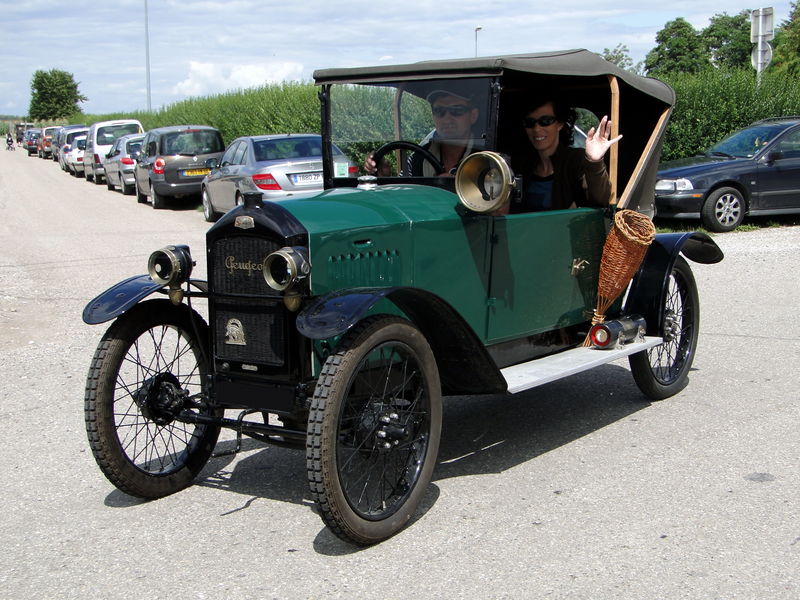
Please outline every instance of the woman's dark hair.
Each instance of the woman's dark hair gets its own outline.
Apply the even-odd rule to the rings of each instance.
[[[526,108],[520,117],[524,118],[535,110],[548,103],[553,105],[555,116],[564,126],[560,130],[559,135],[560,143],[565,146],[570,146],[573,141],[574,128],[577,117],[575,109],[566,102],[564,98],[556,94],[551,94],[547,95],[540,95],[533,98],[525,104]]]

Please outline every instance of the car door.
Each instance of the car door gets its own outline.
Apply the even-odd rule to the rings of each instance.
[[[598,276],[606,230],[602,209],[578,208],[566,210],[537,212],[495,217],[491,265],[488,324],[488,343],[496,343],[582,323],[590,319],[595,304]]]
[[[241,195],[251,190],[249,185],[249,175],[247,167],[248,160],[252,155],[248,140],[242,140],[233,157],[228,180],[230,184],[230,196],[235,206],[237,194]]]
[[[150,195],[150,173],[153,167],[153,163],[158,153],[158,138],[157,134],[147,135],[143,143],[140,156],[135,169],[136,182],[141,193]]]
[[[785,133],[773,142],[768,149],[767,154],[759,160],[759,176],[760,202],[757,210],[778,211],[786,209],[800,209],[800,125]]]
[[[226,150],[221,158],[219,167],[215,169],[207,176],[206,183],[207,192],[215,209],[221,212],[225,212],[234,206],[232,182],[230,180],[233,158],[242,142],[234,140]]]

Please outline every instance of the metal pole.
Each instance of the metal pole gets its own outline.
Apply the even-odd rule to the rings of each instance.
[[[474,30],[475,39],[474,46],[474,56],[477,57],[478,47],[478,31],[482,30],[482,26],[476,26]]]
[[[149,113],[152,110],[151,99],[150,65],[149,44],[148,6],[147,0],[144,0],[145,16],[145,33],[146,55],[146,77],[147,99],[147,109]]]

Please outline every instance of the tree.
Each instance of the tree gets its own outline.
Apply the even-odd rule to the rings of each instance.
[[[710,23],[700,34],[707,50],[713,65],[722,68],[740,68],[749,66],[752,48],[753,46],[750,40],[750,10],[744,10],[737,15],[731,17],[725,13],[715,15],[711,18]]]
[[[602,53],[603,58],[621,68],[636,74],[643,74],[644,71],[644,67],[642,62],[634,64],[633,61],[629,55],[629,50],[627,46],[620,43],[612,50],[605,48]]]
[[[797,2],[792,2],[789,19],[783,22],[776,34],[774,42],[775,48],[771,69],[794,76],[800,76],[800,7]]]
[[[684,19],[680,17],[669,22],[657,33],[656,38],[657,45],[647,55],[645,61],[645,68],[648,74],[655,75],[673,72],[696,73],[701,71],[710,66],[710,55],[699,33]]]
[[[55,69],[49,71],[37,70],[32,77],[31,86],[31,100],[29,110],[29,117],[35,121],[44,121],[60,119],[81,111],[77,103],[87,101],[86,97],[81,94],[78,89],[78,84],[71,73]]]

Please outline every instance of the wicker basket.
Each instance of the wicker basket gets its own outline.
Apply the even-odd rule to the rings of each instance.
[[[614,217],[614,224],[609,232],[604,245],[599,275],[597,303],[592,320],[592,325],[605,321],[605,312],[625,289],[640,265],[655,236],[655,228],[649,217],[632,210],[625,209],[617,212]],[[584,345],[589,345],[588,335]]]

